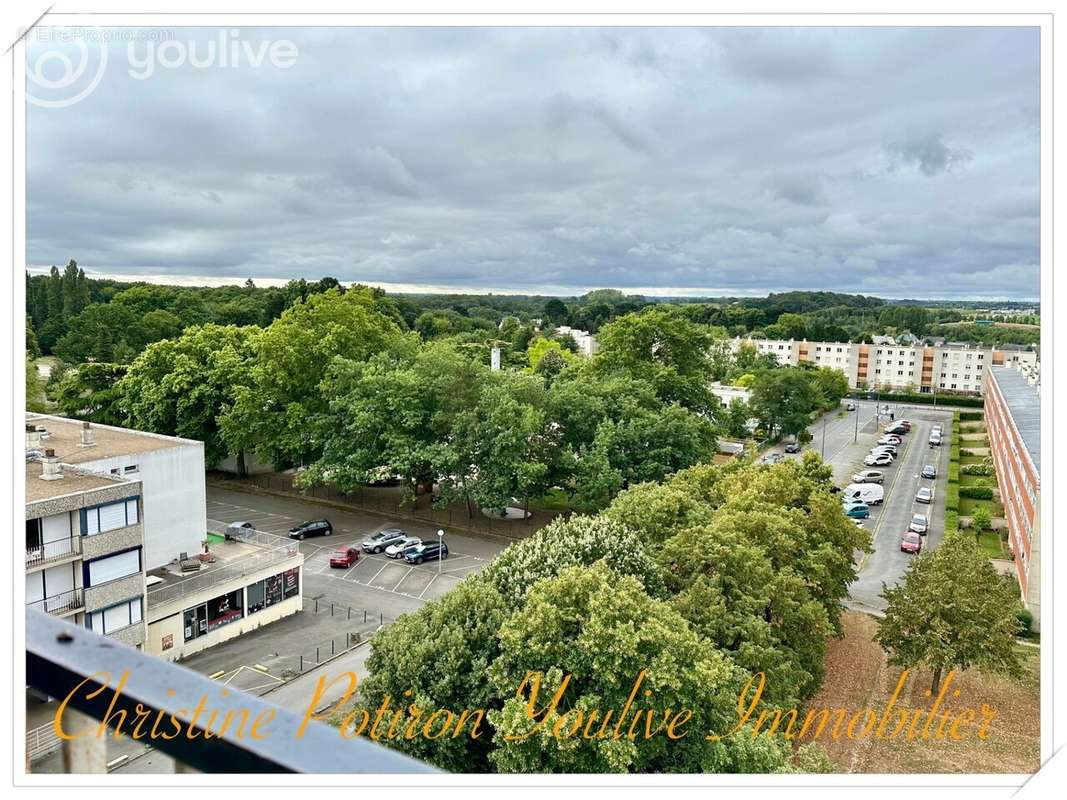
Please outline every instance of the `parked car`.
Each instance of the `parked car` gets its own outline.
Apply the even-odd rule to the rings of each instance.
[[[901,551],[916,554],[920,553],[922,548],[922,538],[917,534],[910,531],[903,536],[900,547]]]
[[[842,495],[843,502],[848,501],[860,501],[870,505],[881,504],[884,498],[884,489],[882,485],[871,483],[858,483],[856,484],[851,484],[844,488]]]
[[[923,468],[921,472],[922,477],[926,479],[935,479],[937,475],[937,471],[934,465],[927,464]]]
[[[418,565],[428,560],[447,559],[448,555],[448,546],[443,542],[437,542],[429,541],[406,550],[403,557],[406,562]]]
[[[404,551],[411,547],[421,544],[422,540],[418,537],[412,536],[407,536],[385,548],[385,555],[391,558],[396,559],[402,558]]]
[[[896,425],[903,426],[909,433],[912,426],[911,421],[907,419],[896,420]]]
[[[879,438],[877,443],[880,445],[892,445],[896,446],[901,444],[902,440],[898,436],[894,435],[886,435],[880,438]]]
[[[932,502],[933,494],[933,490],[927,487],[923,487],[918,490],[915,497],[915,502],[929,504]]]
[[[328,536],[332,534],[332,525],[328,520],[323,519],[303,522],[298,525],[291,528],[289,532],[289,537],[301,540],[307,537],[324,536]]]
[[[882,432],[886,434],[901,435],[907,434],[908,430],[906,427],[898,423],[894,423],[891,425],[886,427]]]
[[[929,446],[932,447],[940,446],[942,443],[942,439],[940,435],[932,434],[929,438]]]
[[[853,483],[876,483],[880,484],[884,482],[884,472],[877,470],[864,470],[850,476]]]
[[[928,520],[926,516],[927,515],[915,513],[909,525],[909,530],[920,535],[925,535],[928,530]]]
[[[361,547],[363,551],[375,554],[380,553],[385,550],[388,546],[395,544],[405,538],[409,538],[409,534],[405,530],[394,528],[380,530],[361,542]]]
[[[891,453],[895,456],[897,454],[898,450],[897,446],[886,444],[880,444],[871,448],[870,453],[888,452]]]
[[[856,405],[854,401],[849,400],[846,404],[846,411],[856,411]]]
[[[856,503],[846,506],[844,506],[843,509],[846,515],[851,518],[865,519],[870,516],[869,506],[864,503]]]
[[[801,445],[796,442],[792,442],[787,444],[784,449],[785,453],[792,454],[799,453],[801,450]]]
[[[867,466],[888,466],[892,464],[894,460],[893,455],[886,453],[868,455],[864,460],[864,464]]]
[[[349,568],[358,562],[360,555],[359,551],[356,547],[348,546],[341,546],[334,551],[329,560],[329,567]]]
[[[228,524],[225,531],[224,538],[231,539],[238,539],[242,538],[248,533],[255,530],[253,523],[246,521],[236,521]]]

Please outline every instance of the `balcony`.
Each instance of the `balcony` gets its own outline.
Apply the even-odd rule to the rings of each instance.
[[[84,599],[83,590],[79,587],[63,593],[32,602],[27,604],[27,609],[57,617],[65,617],[84,610]]]
[[[176,771],[214,773],[335,773],[410,774],[435,772],[430,766],[363,738],[345,739],[330,726],[312,720],[298,737],[303,717],[255,696],[247,695],[187,669],[153,657],[79,627],[29,609],[26,613],[26,681],[31,688],[50,697],[70,699],[62,721],[68,734],[90,732],[80,738],[63,741],[64,759],[68,773],[106,772],[105,738],[94,734],[103,718],[133,720],[147,713],[151,719],[177,720],[188,735],[154,738],[150,745],[175,759]],[[221,730],[218,720],[227,716],[252,718],[269,715],[270,723],[261,739],[251,737],[235,724]],[[188,710],[201,704],[215,713],[191,717]],[[204,736],[210,725],[210,739]]]
[[[74,560],[81,556],[81,537],[69,537],[55,541],[44,543],[26,548],[26,568],[31,569],[48,566],[68,560]]]

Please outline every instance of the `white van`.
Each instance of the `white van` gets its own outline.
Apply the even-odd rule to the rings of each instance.
[[[884,498],[884,489],[882,485],[871,483],[854,483],[847,486],[843,489],[841,495],[843,500],[859,500],[865,502],[869,505],[877,505],[882,503]]]

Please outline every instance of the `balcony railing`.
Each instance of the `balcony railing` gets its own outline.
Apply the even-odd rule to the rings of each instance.
[[[84,601],[83,590],[79,587],[66,592],[26,604],[28,609],[49,614],[53,616],[65,616],[80,610],[84,608]]]
[[[79,627],[32,610],[26,612],[26,684],[53,698],[69,698],[67,706],[93,720],[177,719],[186,735],[156,738],[147,743],[176,760],[176,770],[191,769],[206,773],[432,773],[432,767],[363,738],[343,739],[338,730],[314,720],[297,736],[303,717],[254,696],[245,694],[185,668],[151,656]],[[70,772],[106,771],[104,738],[89,735],[63,743],[65,760]],[[236,723],[223,728],[218,722],[230,714],[235,720],[271,716],[261,738],[253,738]],[[189,710],[201,705],[215,713],[201,714],[194,722]],[[83,730],[94,731],[98,726],[94,723]],[[204,735],[210,725],[210,739]]]
[[[81,554],[81,537],[68,537],[59,540],[26,547],[26,567],[29,568],[47,564],[71,557],[75,557]]]

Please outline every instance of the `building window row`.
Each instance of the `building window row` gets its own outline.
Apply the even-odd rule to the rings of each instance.
[[[83,535],[90,536],[135,524],[139,521],[138,512],[138,500],[137,497],[81,510],[81,529]]]
[[[115,605],[101,611],[93,612],[87,615],[86,620],[87,627],[95,632],[107,635],[142,621],[142,598],[138,597]]]

